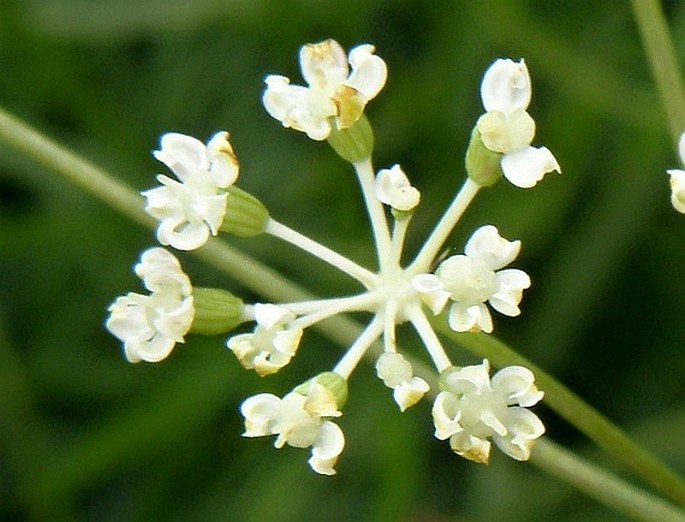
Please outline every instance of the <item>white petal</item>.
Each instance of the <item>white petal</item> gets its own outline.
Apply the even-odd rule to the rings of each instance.
[[[374,46],[367,44],[357,46],[351,50],[349,57],[349,61],[352,71],[346,83],[359,91],[369,100],[373,98],[378,94],[385,84],[387,77],[387,66],[383,60],[374,54],[375,50]]]
[[[529,114],[522,109],[518,109],[507,115],[500,111],[490,111],[480,117],[476,125],[486,148],[492,151],[506,154],[530,146],[535,134],[535,122]]]
[[[393,397],[402,412],[417,403],[430,389],[428,383],[424,380],[418,377],[414,377],[409,380],[401,383],[393,389]]]
[[[487,70],[484,75],[481,86],[481,96],[484,108],[488,111],[496,110],[507,113],[520,108],[526,109],[530,102],[532,92],[530,77],[524,59],[517,63],[509,59],[497,59]]]
[[[237,179],[239,172],[239,165],[233,149],[229,141],[229,134],[225,131],[219,131],[212,136],[207,145],[207,150],[211,160],[211,164],[210,171],[217,187],[226,188],[234,183]]]
[[[158,315],[152,323],[159,333],[176,342],[184,342],[184,337],[189,331],[191,327],[195,312],[193,304],[193,296],[186,298],[172,309],[166,310],[157,310]]]
[[[450,445],[453,451],[459,455],[469,460],[479,463],[488,464],[491,445],[487,439],[478,437],[465,432],[461,432],[450,437]]]
[[[329,85],[336,87],[348,78],[348,62],[344,50],[339,43],[332,39],[328,39],[322,42],[314,44],[306,44],[301,48],[299,58],[301,71],[303,77],[310,86],[321,87]]]
[[[109,308],[110,315],[106,322],[106,326],[111,333],[124,342],[131,341],[143,341],[150,338],[155,334],[155,330],[152,328],[147,319],[147,307],[150,300],[150,296],[145,296],[131,292],[125,296],[119,296]]]
[[[434,436],[440,440],[445,440],[454,435],[462,431],[463,429],[460,423],[461,415],[457,398],[454,394],[447,392],[440,392],[436,398],[432,409],[432,413],[435,429]]]
[[[446,291],[439,277],[433,274],[420,274],[412,278],[411,283],[414,288],[420,295],[421,299],[435,315],[440,314],[444,308],[450,296],[450,292]]]
[[[469,331],[474,332],[483,331],[487,333],[491,333],[493,329],[492,319],[490,313],[485,305],[477,305],[465,306],[455,302],[451,307],[449,312],[448,321],[450,328],[457,332],[465,332]]]
[[[376,196],[381,202],[401,211],[409,211],[418,205],[420,199],[420,195],[419,191],[410,185],[409,181],[399,165],[395,165],[390,169],[384,169],[379,172],[376,179]]]
[[[240,409],[242,414],[245,418],[245,432],[243,435],[247,437],[255,437],[274,434],[272,429],[281,406],[281,399],[274,395],[264,393],[250,397],[243,402]]]
[[[210,234],[210,230],[206,223],[201,223],[193,224],[184,220],[168,219],[162,221],[157,230],[157,237],[160,243],[164,245],[169,245],[179,250],[187,251],[194,250],[205,244],[208,239]]]
[[[543,435],[545,431],[544,425],[535,414],[524,408],[508,408],[506,423],[508,430],[507,435],[503,437],[498,435],[494,435],[493,439],[497,446],[507,455],[517,460],[524,461],[529,459],[532,447],[536,439]]]
[[[326,421],[321,424],[318,437],[312,446],[312,455],[308,462],[314,471],[320,474],[327,475],[332,475],[336,473],[334,467],[340,454],[342,453],[345,443],[344,435],[339,426],[330,421]]]
[[[518,306],[522,298],[522,294],[523,290],[529,288],[531,284],[530,278],[526,273],[521,270],[515,269],[507,269],[496,272],[496,277],[497,291],[490,297],[488,301],[493,308],[502,314],[513,317],[520,315],[520,310]]]
[[[255,319],[258,325],[267,329],[271,329],[278,324],[282,324],[287,321],[291,321],[295,316],[291,311],[283,307],[269,303],[258,303],[254,305]]]
[[[175,345],[174,341],[158,334],[146,341],[137,341],[125,343],[125,355],[130,362],[137,362],[141,361],[152,362],[159,362],[166,358],[170,353]]]
[[[504,368],[498,372],[492,377],[491,384],[493,391],[506,399],[507,405],[512,405],[516,404],[525,407],[529,407],[538,403],[545,394],[538,390],[534,383],[535,378],[532,372],[527,368],[520,366],[510,366]]]
[[[545,174],[554,171],[561,173],[560,167],[557,161],[550,151],[545,147],[536,148],[534,147],[528,147],[521,150],[507,154],[502,157],[501,164],[504,175],[511,183],[520,188],[530,188],[534,186],[543,178]]]
[[[471,365],[464,367],[459,370],[446,375],[446,384],[450,392],[459,396],[464,395],[473,394],[482,395],[491,392],[489,372],[490,368],[488,359],[484,359],[482,363],[478,365]]]
[[[186,177],[196,170],[204,170],[209,167],[207,156],[207,149],[203,143],[193,137],[177,133],[165,133],[160,140],[160,149],[153,152],[154,157],[168,166],[181,181],[185,181]]]
[[[517,240],[509,241],[503,238],[496,227],[492,225],[486,225],[478,228],[469,239],[465,247],[465,254],[470,257],[479,259],[486,263],[490,269],[497,270],[509,264],[518,256],[521,246],[521,242]]]

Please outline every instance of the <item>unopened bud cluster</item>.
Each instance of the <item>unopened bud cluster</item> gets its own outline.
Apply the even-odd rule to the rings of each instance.
[[[240,165],[226,131],[216,132],[206,143],[179,133],[164,134],[154,155],[174,176],[158,175],[160,186],[144,191],[147,212],[158,221],[157,238],[160,244],[182,251],[195,250],[220,233],[249,237],[264,234],[290,243],[349,276],[358,288],[349,295],[289,303],[246,303],[225,290],[193,286],[173,253],[158,246],[144,252],[134,270],[150,293],[121,296],[109,307],[108,329],[122,341],[128,361],[161,362],[188,334],[227,335],[245,322],[252,325],[230,335],[224,344],[242,367],[264,378],[281,370],[294,359],[306,339],[307,329],[333,316],[352,312],[368,314],[369,320],[332,368],[325,368],[281,397],[265,392],[245,399],[240,409],[245,421],[245,437],[275,436],[275,447],[311,448],[310,467],[319,474],[331,475],[346,443],[339,421],[348,393],[347,380],[375,343],[381,344],[381,355],[375,359],[375,370],[402,412],[432,393],[435,437],[448,441],[454,452],[476,462],[487,463],[492,440],[504,453],[518,460],[528,460],[534,441],[544,433],[542,421],[528,409],[543,398],[530,371],[520,366],[503,368],[491,378],[488,360],[465,368],[454,365],[433,325],[435,316],[457,332],[493,332],[492,310],[511,317],[519,315],[523,291],[532,284],[526,272],[510,266],[520,253],[521,241],[505,239],[491,223],[475,229],[462,252],[440,259],[444,243],[479,190],[494,184],[502,176],[519,188],[533,187],[548,172],[561,170],[550,150],[531,146],[536,126],[527,110],[531,97],[531,81],[524,61],[496,60],[484,74],[480,95],[486,112],[477,119],[465,158],[467,176],[450,205],[409,264],[402,265],[403,243],[412,218],[422,196],[399,164],[375,171],[371,162],[374,134],[364,109],[384,87],[388,68],[370,44],[355,47],[347,54],[335,40],[305,45],[300,51],[300,68],[306,85],[294,85],[284,76],[268,75],[262,99],[266,111],[285,127],[304,132],[311,140],[325,141],[354,169],[368,214],[378,266],[373,270],[359,265],[341,254],[277,221],[257,198],[236,186]],[[425,348],[441,387],[431,390],[431,376],[417,367],[397,343],[396,330],[405,323],[413,329]]]

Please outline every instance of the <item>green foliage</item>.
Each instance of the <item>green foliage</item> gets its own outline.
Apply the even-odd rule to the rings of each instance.
[[[366,110],[374,129],[376,167],[400,163],[423,195],[408,240],[412,252],[463,180],[463,156],[480,107],[478,88],[482,72],[497,57],[525,58],[533,80],[534,96],[530,111],[538,124],[538,139],[556,155],[564,173],[548,175],[535,190],[523,191],[500,182],[482,193],[448,244],[459,250],[476,225],[493,222],[506,237],[522,239],[524,247],[517,264],[534,277],[518,320],[497,317],[498,334],[638,437],[681,472],[685,471],[685,444],[682,437],[685,360],[685,218],[669,207],[666,168],[679,166],[627,3],[613,0],[594,2],[348,0],[326,3],[312,1],[168,0],[15,0],[0,7],[0,104],[140,189],[150,188],[161,167],[149,155],[161,133],[173,130],[205,139],[220,128],[229,131],[241,164],[240,186],[259,197],[275,218],[372,267],[366,221],[349,167],[325,145],[283,128],[260,107],[263,75],[277,71],[296,78],[296,51],[302,43],[334,37],[346,47],[370,41],[389,65],[389,83]],[[12,152],[0,146],[0,520],[252,521],[347,520],[616,520],[620,518],[527,465],[494,458],[488,469],[462,460],[433,438],[428,403],[400,414],[370,368],[354,374],[341,424],[348,441],[333,478],[315,476],[306,464],[307,453],[290,447],[276,452],[268,440],[244,440],[238,406],[244,397],[263,390],[281,394],[334,362],[339,349],[308,331],[297,359],[278,376],[261,379],[241,369],[220,338],[192,336],[160,365],[126,364],[117,341],[103,330],[104,312],[115,296],[139,287],[130,269],[142,249],[154,245],[154,235]],[[228,239],[321,295],[356,290],[347,279],[273,239]],[[188,256],[183,263],[198,286],[221,286],[251,301],[239,287]],[[587,442],[541,407],[550,435],[578,449]],[[685,41],[685,8],[676,4],[667,12],[676,43]]]

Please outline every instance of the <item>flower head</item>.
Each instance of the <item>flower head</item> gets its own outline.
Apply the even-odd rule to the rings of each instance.
[[[312,455],[308,462],[313,470],[320,474],[329,475],[335,474],[334,466],[345,445],[344,434],[338,425],[326,419],[341,416],[335,396],[331,391],[314,379],[308,382],[307,390],[294,391],[281,398],[271,394],[259,394],[245,400],[241,406],[241,412],[245,419],[245,437],[252,437],[278,435],[274,444],[279,449],[286,444],[300,448],[312,447]]]
[[[280,121],[286,127],[305,132],[312,140],[325,140],[331,131],[332,121],[339,130],[349,127],[360,118],[367,103],[377,95],[385,84],[387,73],[387,67],[384,61],[374,54],[375,48],[368,44],[358,46],[351,50],[348,58],[339,43],[331,39],[319,43],[306,45],[301,48],[299,58],[302,75],[309,86],[291,85],[287,76],[269,75],[265,80],[267,87],[263,95],[263,104],[271,116]]]
[[[169,245],[181,250],[192,250],[200,247],[206,242],[210,234],[217,235],[224,219],[228,194],[224,190],[234,183],[238,176],[238,162],[228,139],[228,133],[223,131],[215,134],[206,145],[192,137],[176,133],[167,133],[162,136],[160,142],[161,148],[153,153],[156,158],[167,166],[176,176],[177,180],[161,175],[156,178],[163,186],[142,192],[147,199],[146,212],[160,221],[157,231],[158,240],[164,245]]]
[[[678,169],[672,169],[667,171],[670,176],[671,197],[671,201],[674,208],[681,213],[685,213],[685,171]],[[680,138],[679,143],[679,152],[681,163],[685,164],[685,133],[683,133]]]
[[[228,348],[235,354],[242,366],[248,369],[253,369],[261,376],[275,373],[290,362],[291,358],[295,355],[302,334],[302,330],[291,325],[296,316],[285,308],[276,305],[257,303],[254,307],[256,326],[253,333],[236,335],[230,338],[227,343]]]
[[[516,63],[509,59],[499,59],[490,66],[484,75],[481,86],[481,97],[486,113],[480,117],[476,125],[486,149],[503,154],[501,161],[501,167],[505,177],[513,184],[522,188],[530,188],[543,178],[544,174],[553,171],[560,172],[560,168],[552,153],[545,147],[536,148],[531,146],[535,133],[535,122],[526,111],[532,95],[530,76],[524,61]]]
[[[465,255],[451,256],[441,263],[435,273],[454,302],[450,307],[448,319],[450,327],[457,332],[474,331],[483,331],[490,333],[493,328],[491,315],[485,303],[489,302],[494,309],[505,315],[516,316],[520,314],[518,306],[522,297],[522,291],[530,286],[530,277],[524,272],[517,269],[499,270],[515,259],[520,249],[520,241],[508,241],[501,237],[496,227],[489,225],[478,228],[466,244]]]
[[[189,330],[193,321],[194,311],[191,283],[175,257],[165,249],[157,247],[143,252],[140,261],[135,267],[135,271],[151,294],[143,295],[132,292],[116,299],[109,309],[110,315],[106,323],[107,329],[124,343],[124,354],[130,362],[148,361],[157,362],[167,357],[177,342],[184,342],[184,336]]]
[[[489,364],[487,359],[480,365],[447,369],[441,376],[441,383],[444,390],[437,396],[432,410],[436,438],[443,440],[449,439],[453,451],[466,458],[481,463],[487,463],[489,459],[491,438],[504,453],[517,460],[528,460],[535,440],[545,432],[544,426],[538,417],[526,408],[535,405],[543,396],[543,392],[536,390],[533,373],[521,366],[505,367],[489,379]]]

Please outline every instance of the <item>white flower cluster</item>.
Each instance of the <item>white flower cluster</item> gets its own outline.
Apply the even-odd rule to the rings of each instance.
[[[365,313],[372,317],[333,368],[317,375],[281,398],[268,393],[257,394],[242,403],[246,437],[276,436],[275,447],[312,448],[309,463],[316,473],[331,475],[346,442],[341,428],[332,420],[341,416],[349,377],[374,343],[383,347],[375,362],[376,374],[390,390],[401,412],[420,402],[431,390],[430,379],[439,376],[441,388],[432,407],[436,438],[449,441],[453,451],[476,462],[488,462],[491,439],[507,454],[518,460],[528,459],[533,442],[544,433],[544,425],[527,409],[542,399],[530,370],[517,366],[501,369],[490,381],[489,363],[457,369],[452,363],[430,318],[449,306],[446,322],[456,332],[493,332],[493,321],[489,307],[507,316],[518,316],[523,292],[532,282],[523,270],[506,268],[519,254],[521,242],[505,240],[493,224],[479,227],[466,243],[463,255],[438,256],[454,227],[480,189],[493,183],[478,183],[480,167],[492,173],[492,157],[510,183],[525,188],[534,186],[547,172],[561,170],[549,149],[531,147],[536,125],[527,111],[531,96],[530,78],[524,61],[497,60],[484,75],[480,94],[487,112],[480,117],[472,134],[484,155],[469,167],[465,182],[410,264],[402,265],[405,235],[421,196],[399,165],[375,172],[371,162],[373,134],[363,110],[384,86],[388,69],[372,45],[359,45],[346,54],[335,40],[305,45],[300,52],[300,67],[307,86],[291,85],[288,77],[268,75],[262,101],[267,111],[285,126],[301,131],[316,141],[327,139],[335,151],[353,165],[367,209],[378,263],[375,272],[274,220],[255,197],[232,186],[238,177],[238,163],[225,131],[216,133],[206,145],[192,137],[176,133],[165,134],[155,154],[177,177],[157,176],[161,186],[144,192],[147,212],[159,221],[158,242],[182,250],[197,249],[219,231],[247,235],[263,233],[290,243],[353,278],[363,288],[353,295],[296,302],[243,304],[241,300],[219,289],[192,288],[177,259],[163,248],[146,250],[135,270],[151,293],[147,296],[131,293],[114,301],[106,327],[122,341],[129,361],[161,361],[188,332],[210,334],[227,333],[243,321],[255,321],[253,331],[233,334],[225,342],[241,366],[263,377],[276,373],[293,361],[306,329],[341,313]],[[396,329],[406,323],[417,333],[436,371],[418,370],[397,344]]]
[[[131,362],[157,362],[167,357],[177,342],[184,342],[184,336],[189,331],[194,315],[191,281],[182,270],[179,262],[172,254],[162,248],[156,247],[142,253],[140,261],[134,269],[146,288],[150,291],[150,295],[143,295],[131,292],[124,296],[117,298],[109,308],[110,316],[106,324],[107,328],[123,342],[125,356]]]
[[[503,452],[517,460],[527,460],[530,456],[531,446],[546,430],[538,417],[527,408],[537,404],[544,395],[535,387],[533,373],[521,366],[511,366],[499,371],[490,380],[488,359],[480,365],[470,366],[459,369],[455,368],[443,374],[444,390],[438,394],[432,410],[436,438],[449,441],[452,448],[456,453],[476,462],[487,463],[490,455],[490,437]]]
[[[215,134],[209,141],[206,146],[195,138],[177,133],[167,133],[160,139],[161,149],[154,152],[154,156],[168,167],[178,179],[178,181],[163,175],[156,177],[162,186],[141,193],[147,198],[146,212],[161,222],[157,231],[157,238],[162,245],[170,245],[180,250],[195,250],[206,242],[210,234],[217,235],[223,222],[228,194],[224,191],[236,181],[239,171],[237,159],[228,140],[228,133],[224,131]]]
[[[275,447],[280,448],[287,444],[293,447],[301,448],[312,447],[312,455],[308,462],[317,473],[328,475],[335,474],[334,466],[344,447],[344,434],[337,424],[327,419],[341,416],[335,396],[324,386],[312,380],[305,390],[292,392],[281,398],[266,393],[253,396],[244,401],[241,407],[241,412],[245,418],[245,437],[254,437],[276,435]]]
[[[491,65],[484,75],[481,86],[481,97],[486,113],[479,118],[477,126],[486,147],[491,150],[502,154],[501,165],[505,177],[513,184],[522,188],[532,188],[547,173],[554,171],[560,172],[559,164],[551,152],[545,147],[536,148],[531,146],[535,133],[535,122],[526,110],[530,102],[532,93],[531,82],[528,70],[523,60],[517,63],[509,59],[499,59]]]

